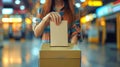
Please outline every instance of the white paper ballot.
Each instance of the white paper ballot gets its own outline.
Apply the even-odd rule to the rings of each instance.
[[[50,34],[51,38],[50,36],[51,43],[51,46],[68,46],[68,32],[67,21],[62,21],[60,25],[56,25],[54,22],[50,22]]]

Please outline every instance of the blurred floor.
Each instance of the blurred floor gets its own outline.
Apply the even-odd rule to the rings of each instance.
[[[38,67],[39,49],[40,51],[41,44],[40,40],[34,38],[33,40],[29,40],[13,41],[15,40],[5,41],[3,42],[4,48],[0,48],[0,67]],[[116,46],[116,44],[107,44],[104,46],[95,44],[91,44],[84,42],[80,43],[79,45],[75,46],[75,49],[80,49],[82,52],[82,65],[80,66],[85,67],[120,67],[120,51],[117,51]]]

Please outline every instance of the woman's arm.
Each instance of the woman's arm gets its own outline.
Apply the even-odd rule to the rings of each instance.
[[[73,29],[71,41],[72,44],[77,44],[78,40],[78,35],[80,32],[80,21],[79,23],[80,16],[80,12],[78,8],[75,8],[75,22],[73,24],[72,29]]]
[[[80,33],[80,28],[79,23],[80,22],[76,21],[76,25],[75,23],[72,28],[73,31],[71,37],[72,35],[71,40],[72,45],[73,44],[77,44],[78,40],[78,37]],[[77,25],[77,23],[78,23],[78,24]]]
[[[40,36],[44,30],[44,29],[46,26],[47,23],[48,25],[48,22],[52,21],[57,25],[59,25],[61,21],[61,15],[60,17],[59,13],[55,12],[51,12],[49,13],[42,19],[40,23],[33,26],[34,33],[36,37]]]
[[[46,25],[46,21],[47,23],[49,19],[49,15],[46,15],[41,21],[38,25],[37,23],[33,26],[33,30],[36,37],[40,36],[44,30],[44,29]],[[40,15],[36,16],[39,18]]]

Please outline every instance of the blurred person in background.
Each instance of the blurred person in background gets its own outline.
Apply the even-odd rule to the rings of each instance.
[[[33,30],[36,37],[41,37],[42,39],[43,44],[45,41],[45,43],[48,42],[49,44],[50,40],[50,25],[49,27],[50,21],[56,22],[54,23],[57,25],[59,25],[60,24],[62,20],[67,20],[68,22],[68,35],[69,43],[77,44],[78,41],[81,36],[79,35],[81,31],[80,30],[79,17],[80,19],[79,9],[74,6],[74,0],[46,0],[45,4],[43,4],[43,6],[39,8],[39,12],[38,10],[39,13],[37,15],[37,22],[33,22]]]

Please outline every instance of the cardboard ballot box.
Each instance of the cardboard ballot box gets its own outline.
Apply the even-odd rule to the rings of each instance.
[[[43,44],[43,45],[40,51],[40,56],[39,67],[81,67],[81,54],[80,50],[76,50],[72,48],[75,46],[71,44],[70,43],[68,47],[51,47],[50,44]]]

